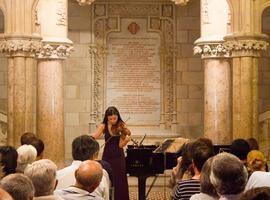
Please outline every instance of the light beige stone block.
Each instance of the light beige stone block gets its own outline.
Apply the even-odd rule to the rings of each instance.
[[[80,39],[80,43],[90,43],[91,41],[91,33],[88,31],[82,31],[79,33]]]
[[[91,91],[90,90],[91,86],[90,85],[86,85],[84,86],[80,86],[80,99],[90,99],[91,97]]]
[[[180,72],[184,71],[188,71],[188,59],[184,58],[180,58],[178,59],[177,60],[177,71],[182,71]]]
[[[78,97],[78,92],[77,88],[79,88],[75,85],[66,85],[65,88],[65,98],[70,99],[74,99]]]
[[[191,98],[201,99],[203,96],[203,86],[197,85],[190,85],[188,88],[188,97]]]
[[[79,117],[79,113],[65,113],[65,125],[68,126],[77,126],[80,124],[79,120],[80,122]]]
[[[183,72],[182,75],[182,80],[183,84],[194,85],[202,85],[204,82],[204,77],[202,72]]]
[[[80,32],[79,31],[75,31],[69,30],[68,33],[68,38],[74,43],[79,43],[80,41]]]
[[[183,99],[182,102],[182,111],[185,112],[203,112],[203,100],[201,99]]]
[[[191,71],[201,71],[202,69],[202,63],[201,58],[197,58],[193,57],[195,58],[188,58],[188,70]]]
[[[80,113],[79,116],[79,120],[80,126],[85,126],[89,125],[90,119],[90,113]]]
[[[202,113],[189,113],[188,116],[188,125],[202,125],[203,123],[202,117]]]
[[[178,29],[185,30],[199,30],[200,28],[200,19],[197,17],[181,17],[183,18],[178,18],[177,25],[177,29],[180,30]]]
[[[75,71],[73,72],[66,72],[65,74],[64,81],[65,85],[84,85],[87,81],[86,82],[87,78],[86,79],[87,75],[85,72],[81,71],[75,72]]]
[[[188,86],[186,85],[180,85],[182,86],[177,86],[177,98],[181,99],[185,99],[188,98]]]
[[[87,109],[87,101],[85,100],[75,100],[65,99],[65,105],[64,103],[65,112],[71,112],[69,113],[78,112],[85,112]]]
[[[181,53],[182,57],[194,57],[193,48],[194,48],[194,44],[181,44]]]
[[[0,86],[0,99],[7,99],[7,86]]]
[[[188,41],[188,31],[182,31],[178,30],[177,33],[177,42],[182,43],[187,43]]]

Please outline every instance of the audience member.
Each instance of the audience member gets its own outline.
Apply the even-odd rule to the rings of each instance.
[[[72,185],[74,185],[75,181],[74,173],[78,168],[83,161],[90,160],[94,160],[97,158],[99,150],[99,145],[97,141],[92,137],[87,135],[81,135],[83,136],[79,136],[73,140],[72,145],[72,155],[74,160],[71,165],[65,168],[58,171],[57,174],[58,184],[57,188],[58,190],[67,188],[68,187]],[[109,199],[109,195],[110,183],[109,177],[106,171],[104,169],[103,172],[103,176],[101,182],[94,192],[94,195],[102,197],[107,200]]]
[[[203,140],[199,139],[194,142],[193,143],[191,147],[192,157],[192,163],[194,171],[194,175],[191,179],[187,180],[183,180],[179,182],[174,193],[173,200],[189,200],[191,196],[195,194],[200,193],[200,176],[201,170],[204,164],[208,159],[214,155],[213,147],[207,142],[204,142],[207,140],[203,139]]]
[[[250,149],[249,145],[247,141],[243,139],[237,139],[233,141],[230,148],[231,150],[231,154],[235,155],[236,156],[242,161],[244,165],[246,165],[247,155],[249,153]]]
[[[190,199],[191,200],[216,200],[218,199],[218,195],[215,189],[210,180],[211,165],[213,161],[213,157],[212,157],[208,159],[203,166],[201,173],[200,180],[200,193],[198,194],[193,195]]]
[[[260,187],[270,187],[270,172],[255,171],[257,172],[253,172],[248,181],[246,186],[245,190],[249,190],[250,189]]]
[[[44,145],[43,141],[42,140],[38,138],[35,138],[29,143],[36,148],[37,152],[37,156],[36,160],[40,160],[43,159]]]
[[[31,145],[25,145],[27,144],[20,146],[17,150],[18,156],[17,163],[17,167],[16,171],[22,173],[24,173],[24,169],[28,166],[27,165],[32,163],[36,160],[37,154],[37,152],[35,148]]]
[[[15,148],[10,146],[0,146],[0,164],[1,164],[3,168],[3,172],[4,176],[11,174],[16,172],[17,164],[18,153],[17,152]]]
[[[0,189],[0,200],[13,200],[13,199],[10,194],[1,188]]]
[[[251,151],[252,150],[259,150],[259,146],[257,140],[254,138],[249,138],[246,140],[248,143]]]
[[[4,189],[6,191],[11,195],[14,200],[32,200],[34,196],[34,187],[30,179],[26,176],[22,174],[18,173],[16,174],[11,174],[3,178],[0,182],[0,188]]]
[[[27,132],[23,134],[20,139],[21,145],[28,144],[28,145],[31,144],[32,140],[37,138],[35,134],[30,132]]]
[[[257,188],[254,188],[250,190],[249,190],[242,194],[238,200],[270,200],[270,187],[261,187]]]
[[[95,161],[88,160],[83,162],[82,162],[79,167],[75,172],[75,174],[76,182],[74,186],[71,186],[65,189],[56,191],[55,193],[61,196],[63,199],[68,200],[103,200],[103,198],[94,195],[93,192],[99,185],[102,179],[103,173],[102,167],[99,163]]]
[[[30,165],[27,166],[24,173],[28,177],[29,177],[33,184],[35,189],[35,200],[59,200],[63,199],[58,196],[54,196],[53,193],[57,183],[56,176],[57,166],[50,160],[46,159],[42,159],[34,162]]]
[[[220,195],[220,200],[236,200],[239,196],[244,190],[247,179],[248,174],[246,169],[242,162],[235,156],[231,154],[227,153],[220,153],[213,158],[213,160],[211,168],[210,178],[211,182],[219,195]]]
[[[266,159],[264,155],[261,151],[255,150],[253,150],[249,152],[247,156],[247,168],[249,172],[250,176],[254,171],[266,171]]]

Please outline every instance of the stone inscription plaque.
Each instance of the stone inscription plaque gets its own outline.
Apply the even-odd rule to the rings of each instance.
[[[159,51],[160,41],[158,35],[151,33],[139,33],[135,36],[127,31],[124,33],[113,33],[108,39],[108,51],[106,84],[107,88],[107,106],[116,106],[120,111],[124,119],[130,118],[128,122],[129,125],[159,125],[160,115],[160,95],[161,91],[160,84],[160,60]],[[124,24],[128,27],[128,22]]]

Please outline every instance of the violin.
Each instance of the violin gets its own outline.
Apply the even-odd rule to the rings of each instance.
[[[120,137],[124,139],[126,136],[130,136],[131,135],[131,131],[127,128],[124,122],[120,121],[117,124],[113,125],[112,125],[111,129],[112,135],[116,136],[120,135]]]

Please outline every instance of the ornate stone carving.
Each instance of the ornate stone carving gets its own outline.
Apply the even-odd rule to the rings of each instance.
[[[57,20],[56,24],[60,26],[66,26],[67,24],[67,19],[66,4],[61,0],[59,1],[58,2],[58,9],[56,15],[57,13]]]
[[[202,9],[201,14],[202,12],[201,19],[203,24],[207,24],[211,22],[209,20],[208,5],[208,0],[203,0],[203,2],[201,8]]]
[[[229,50],[225,48],[223,42],[202,42],[204,43],[200,43],[196,44],[196,45],[193,50],[195,55],[197,54],[202,56],[202,58],[220,57],[229,57]]]
[[[123,3],[115,4],[109,4],[96,3],[93,8],[94,14],[93,24],[94,38],[95,43],[89,47],[89,53],[92,59],[92,73],[94,74],[92,82],[93,87],[92,92],[93,92],[91,120],[91,124],[98,123],[102,120],[102,116],[105,104],[104,103],[104,70],[106,67],[106,46],[104,46],[107,42],[107,34],[114,31],[119,31],[120,23],[121,23],[120,19],[125,17],[132,18],[145,18],[148,22],[149,26],[147,31],[152,31],[160,33],[162,42],[162,50],[160,54],[161,58],[161,67],[164,72],[162,76],[166,77],[163,82],[162,91],[162,97],[165,101],[162,105],[161,119],[164,119],[164,121],[161,120],[162,127],[171,128],[173,123],[175,123],[176,98],[174,85],[175,81],[175,73],[174,60],[177,55],[175,51],[174,30],[174,12],[173,5],[169,4],[149,4],[145,3],[139,4],[127,4]]]
[[[33,57],[40,51],[41,47],[41,43],[39,39],[40,38],[19,38],[5,37],[0,39],[0,52],[6,54],[6,56],[28,56]]]
[[[83,6],[92,4],[95,0],[76,0],[79,4],[79,5]]]
[[[260,56],[260,53],[267,50],[267,48],[269,45],[269,44],[266,40],[253,38],[238,38],[236,37],[235,39],[231,38],[227,38],[229,39],[225,42],[225,46],[227,50],[231,52],[232,56],[256,56],[256,57]]]
[[[71,53],[73,49],[74,48],[70,45],[72,44],[62,43],[64,44],[52,43],[43,43],[42,47],[41,48],[39,53],[38,54],[38,58],[41,59],[64,59],[70,56]]]
[[[8,126],[6,122],[0,121],[0,145],[6,145],[7,143],[7,128]]]

